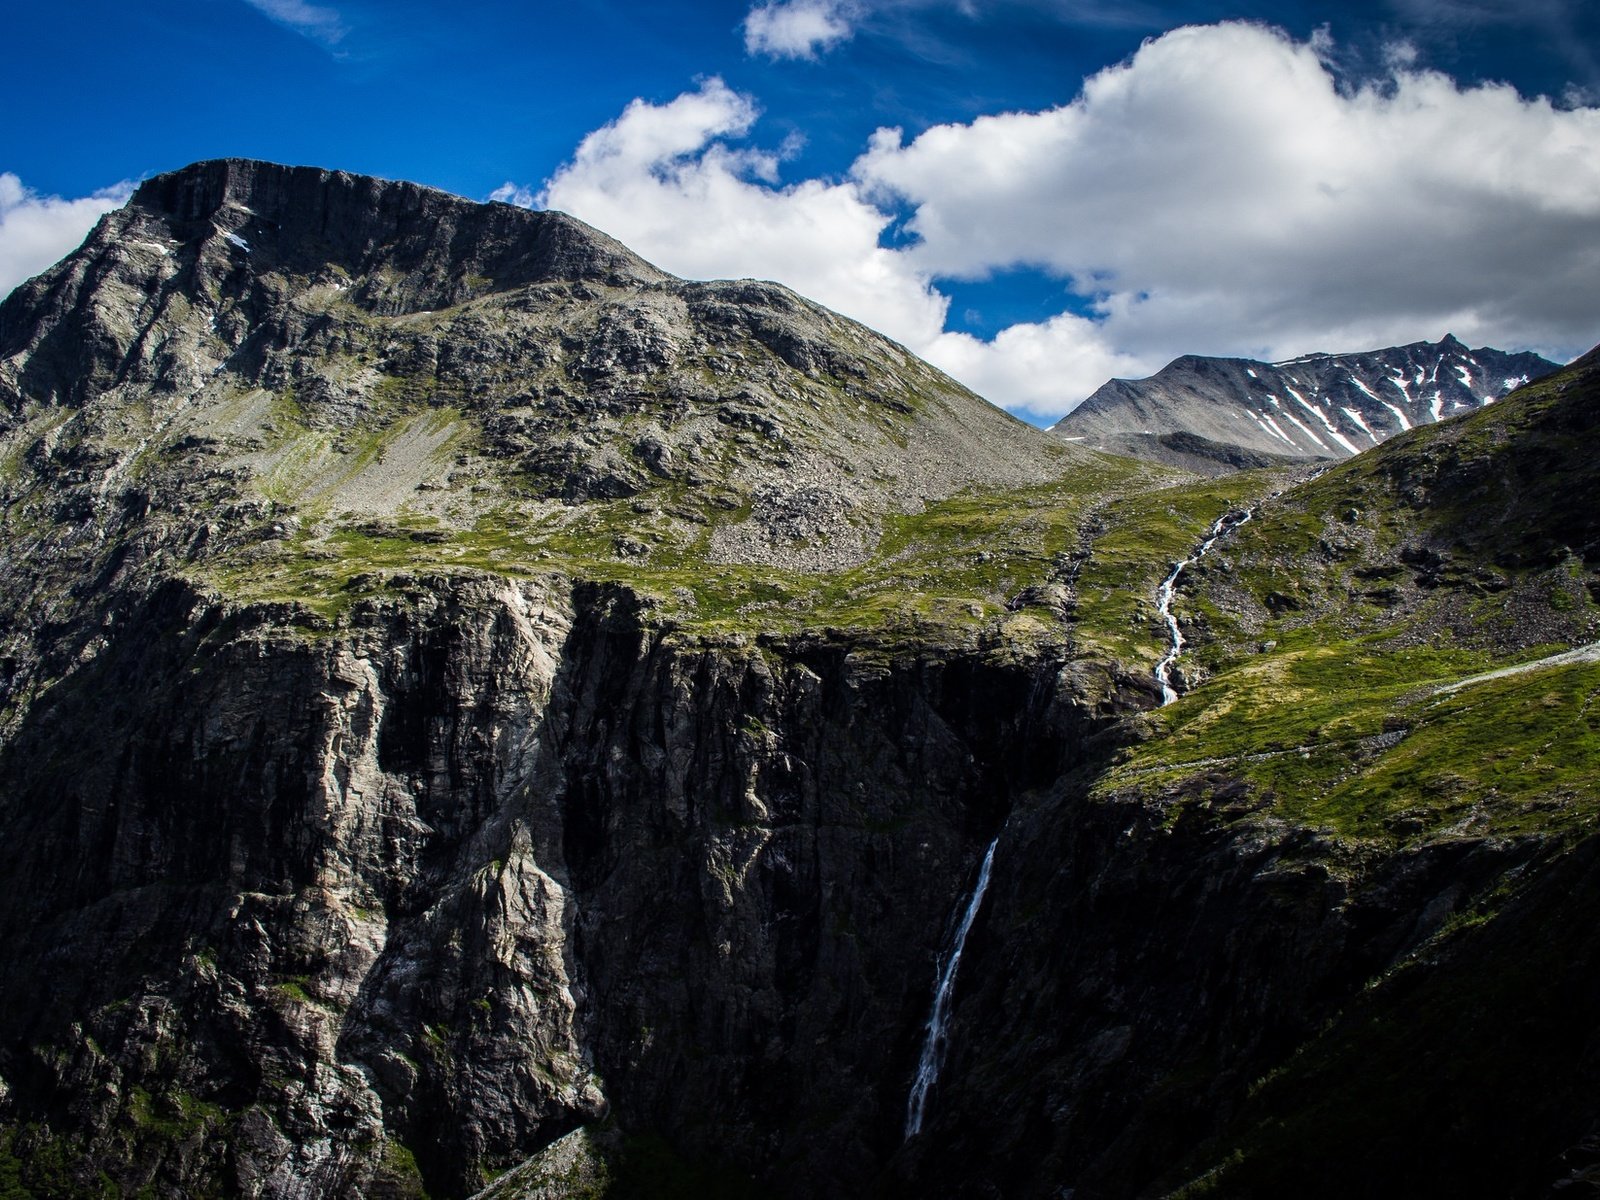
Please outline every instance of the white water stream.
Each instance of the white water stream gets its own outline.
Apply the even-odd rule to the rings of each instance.
[[[929,1095],[941,1068],[948,1040],[947,1030],[954,984],[965,942],[988,887],[998,839],[998,835],[989,845],[982,863],[977,882],[953,937],[948,955],[941,967],[915,1079],[908,1102],[905,1137],[920,1134]]]
[[[1206,554],[1219,538],[1249,521],[1253,513],[1253,509],[1226,511],[1213,525],[1205,538],[1192,555],[1178,562],[1159,587],[1156,595],[1158,610],[1169,631],[1170,649],[1155,665],[1154,674],[1160,687],[1162,707],[1178,700],[1178,694],[1171,685],[1171,674],[1186,642],[1171,607],[1176,585],[1184,570]]]

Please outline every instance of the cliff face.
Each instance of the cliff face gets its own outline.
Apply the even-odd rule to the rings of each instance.
[[[763,1176],[780,1167],[813,1186],[859,1189],[900,1135],[906,1079],[945,913],[979,843],[1019,794],[1057,771],[1082,723],[1058,708],[1045,663],[1007,663],[979,655],[891,657],[824,640],[794,645],[693,645],[641,628],[627,593],[478,580],[415,579],[399,600],[358,611],[348,633],[322,642],[287,636],[267,612],[230,610],[174,586],[150,596],[93,662],[35,703],[5,753],[5,975],[35,981],[39,1002],[7,1005],[0,1032],[13,1115],[71,1132],[120,1185],[200,1186],[270,1195],[351,1195],[404,1181],[384,1140],[411,1148],[428,1184],[448,1195],[473,1189],[479,1175],[611,1110],[628,1127],[668,1131],[684,1149]]]
[[[1347,1190],[1364,1186],[1350,1150],[1413,1094],[1361,1062],[1376,1037],[1414,1041],[1425,1096],[1449,1090],[1440,1039],[1508,1007],[1495,979],[1545,977],[1550,993],[1524,1005],[1531,1046],[1576,1036],[1564,1002],[1591,994],[1591,940],[1576,930],[1525,949],[1564,891],[1587,914],[1595,741],[1588,660],[1484,685],[1477,671],[1598,635],[1588,511],[1591,377],[1580,372],[1451,430],[1423,431],[1311,483],[1256,473],[1203,483],[1065,446],[1010,420],[894,345],[771,284],[679,282],[579,222],[336,173],[227,161],[152,180],[74,255],[0,304],[0,978],[0,1184],[31,1195],[467,1196],[497,1178],[490,1195],[1127,1195],[1216,1186],[1279,1195],[1305,1155]],[[1517,1079],[1375,1160],[1383,1177],[1422,1179],[1467,1143],[1492,1148],[1506,1192],[1551,1179],[1588,1130],[1584,1050],[1540,1083]],[[1179,584],[1184,699],[1157,711],[1155,587],[1224,510],[1253,514]],[[907,1103],[937,982],[967,909],[974,915],[949,992],[950,1031],[920,1134],[906,1138]],[[1465,1060],[1499,1079],[1506,1061],[1480,1049]],[[1491,538],[1472,506],[1516,518]],[[1331,1106],[1371,1113],[1369,1124],[1321,1120]],[[993,876],[977,905],[973,885],[991,844]]]

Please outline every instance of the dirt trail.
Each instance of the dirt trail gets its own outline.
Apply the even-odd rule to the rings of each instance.
[[[1522,664],[1498,669],[1463,679],[1434,689],[1433,695],[1449,694],[1468,686],[1544,668],[1600,662],[1600,642],[1594,642],[1581,647]]]

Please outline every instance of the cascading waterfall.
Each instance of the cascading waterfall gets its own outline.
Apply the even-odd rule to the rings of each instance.
[[[1206,554],[1219,538],[1250,521],[1254,508],[1227,512],[1217,519],[1205,538],[1191,556],[1178,562],[1159,587],[1156,595],[1158,610],[1169,631],[1170,649],[1155,665],[1154,674],[1160,688],[1162,706],[1169,705],[1178,699],[1178,695],[1171,685],[1171,674],[1185,644],[1179,624],[1171,609],[1176,585],[1184,570]]]
[[[908,1102],[905,1132],[906,1139],[920,1133],[929,1095],[941,1068],[947,1043],[947,1029],[955,980],[966,939],[984,898],[990,879],[994,856],[999,839],[998,835],[989,845],[981,866],[977,882],[953,937],[948,955],[941,967],[915,1079]]]

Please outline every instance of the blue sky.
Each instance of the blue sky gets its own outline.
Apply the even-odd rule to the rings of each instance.
[[[898,338],[997,401],[1040,421],[1058,414],[1110,375],[1146,374],[1182,352],[1279,357],[1443,336],[1570,357],[1600,337],[1600,6],[1589,0],[1383,0],[1334,5],[1288,0],[1203,0],[1182,4],[1073,0],[791,0],[690,4],[581,0],[565,4],[352,0],[83,0],[12,7],[0,107],[0,290],[66,251],[131,182],[205,157],[250,156],[412,179],[471,197],[567,208],[679,274],[775,277]]]

